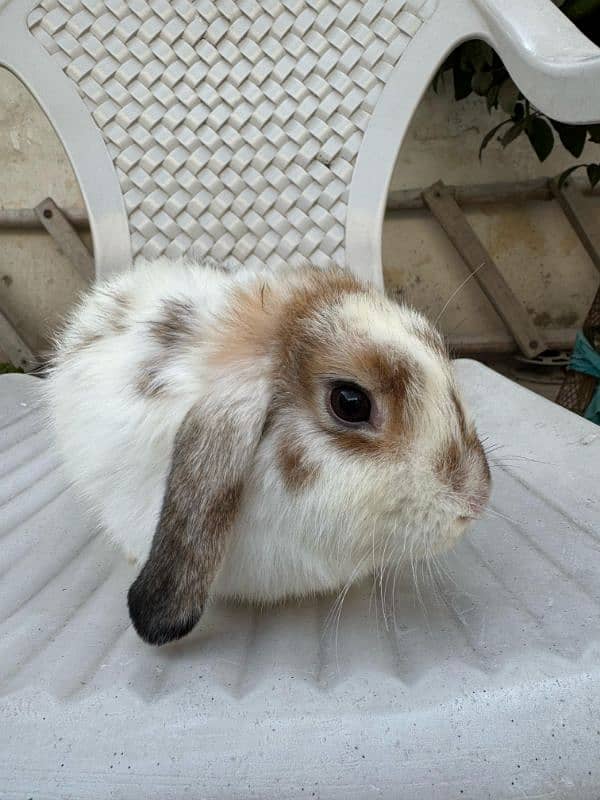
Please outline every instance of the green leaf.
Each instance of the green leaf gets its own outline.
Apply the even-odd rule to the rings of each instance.
[[[499,89],[498,96],[499,105],[506,113],[513,114],[521,93],[510,77],[502,83]]]
[[[552,150],[554,145],[554,137],[551,128],[546,121],[538,117],[529,118],[526,128],[526,133],[530,142],[540,161],[542,162],[548,157]]]
[[[592,189],[597,185],[600,180],[600,164],[589,163],[586,168],[587,175],[591,185]]]
[[[520,102],[515,105],[514,111],[512,117],[515,122],[523,119],[525,115],[525,111],[523,103]]]
[[[600,0],[567,0],[562,5],[563,12],[573,21],[582,19],[590,14],[600,9]]]
[[[600,123],[595,125],[588,125],[588,129],[590,141],[596,143],[600,143]]]
[[[492,85],[493,81],[492,73],[488,71],[477,71],[473,76],[471,80],[471,87],[474,92],[481,96],[485,96]]]
[[[583,167],[585,165],[579,164],[567,169],[560,174],[558,181],[558,188],[561,189],[567,180],[573,172]]]
[[[0,374],[20,373],[23,374],[23,369],[16,367],[10,363],[5,363],[3,361],[0,365]]]
[[[490,46],[484,42],[479,40],[465,42],[461,48],[460,67],[465,71],[474,71],[478,72],[484,70],[484,68],[492,66],[494,61],[494,52]]]
[[[455,100],[461,100],[470,95],[472,91],[471,82],[471,74],[462,70],[456,63],[453,68],[453,76]]]
[[[525,121],[521,121],[512,125],[512,126],[499,140],[503,148],[505,147],[517,138],[525,129],[526,124]]]
[[[503,127],[503,126],[512,122],[510,118],[503,121],[494,127],[489,131],[485,135],[481,143],[479,150],[479,160],[481,160],[483,151],[487,146],[494,136],[499,129]]]
[[[491,112],[492,109],[497,108],[498,104],[498,99],[499,85],[492,85],[488,91],[486,95],[486,104],[488,112]]]
[[[552,125],[557,132],[563,145],[574,157],[579,158],[584,148],[587,136],[587,130],[586,126],[572,125],[551,120]]]

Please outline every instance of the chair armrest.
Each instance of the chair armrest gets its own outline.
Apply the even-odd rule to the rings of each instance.
[[[600,122],[600,49],[581,33],[569,19],[549,0],[473,0],[485,20],[490,31],[489,43],[498,51],[511,75],[525,96],[546,115],[559,121],[584,124]]]

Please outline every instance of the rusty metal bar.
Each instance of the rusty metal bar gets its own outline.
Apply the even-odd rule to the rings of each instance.
[[[557,181],[553,179],[550,183],[551,191],[558,202],[564,214],[599,272],[600,272],[600,235],[596,229],[586,224],[583,218],[585,214],[581,204],[581,195],[570,185],[565,185],[559,190]]]
[[[44,228],[34,208],[25,208],[23,209],[0,209],[0,229],[31,230],[39,230]],[[76,208],[70,208],[68,209],[62,209],[62,213],[73,227],[79,230],[89,230],[89,224],[85,210]]]
[[[445,186],[445,191],[456,200],[460,206],[467,205],[513,202],[544,201],[553,200],[553,195],[547,178],[520,182],[510,182],[457,186],[449,185]],[[427,208],[423,198],[423,189],[417,188],[389,192],[387,206],[387,211],[414,210]]]
[[[93,282],[95,270],[93,257],[81,239],[75,229],[51,198],[45,198],[34,210],[40,222],[52,238],[60,251],[70,260],[82,277],[89,282]]]
[[[13,365],[21,368],[25,371],[31,371],[37,364],[35,357],[25,342],[21,338],[12,324],[2,311],[0,311],[0,348],[6,354]]]
[[[454,357],[464,357],[488,355],[508,355],[519,352],[519,348],[511,334],[507,333],[504,335],[500,334],[482,335],[449,335],[445,337],[451,351]],[[577,329],[550,329],[545,332],[545,343],[548,350],[569,351],[573,348]]]
[[[520,203],[553,200],[555,196],[549,179],[544,178],[520,182],[505,182],[475,185],[446,186],[447,192],[452,195],[458,204],[462,206],[502,203]],[[412,188],[404,190],[391,191],[388,196],[386,211],[402,211],[423,209],[427,208],[422,196],[423,188]],[[565,186],[569,186],[572,193],[577,195],[582,200],[596,197],[600,198],[600,193],[589,190],[583,183],[567,181]]]

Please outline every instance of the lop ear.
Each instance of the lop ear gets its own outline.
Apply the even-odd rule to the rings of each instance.
[[[224,555],[226,539],[239,507],[244,478],[250,467],[263,430],[268,404],[267,388],[254,386],[245,394],[236,389],[234,396],[229,395],[226,409],[207,396],[195,404],[186,415],[176,436],[171,466],[159,521],[147,561],[128,592],[129,613],[136,631],[147,643],[159,645],[182,637],[189,633],[201,617],[209,590]]]

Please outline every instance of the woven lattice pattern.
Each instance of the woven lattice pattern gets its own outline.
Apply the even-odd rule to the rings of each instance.
[[[102,133],[117,170],[128,214],[134,254],[176,256],[190,250],[234,263],[260,261],[276,267],[296,253],[318,264],[329,260],[344,263],[344,236],[348,189],[365,129],[385,82],[409,42],[434,6],[430,0],[204,0],[44,0],[30,13],[29,28],[76,85]]]
[[[595,378],[586,374],[569,370],[566,375],[557,397],[556,402],[560,405],[576,413],[583,415],[592,399],[596,388],[597,382]]]

